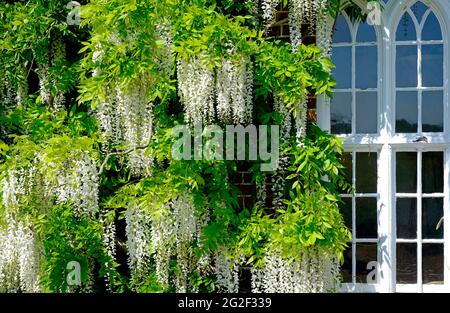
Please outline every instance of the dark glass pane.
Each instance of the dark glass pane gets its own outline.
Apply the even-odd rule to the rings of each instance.
[[[397,224],[397,238],[406,239],[413,239],[417,238],[417,206],[416,208],[417,201],[416,199],[408,198],[397,198],[396,218]]]
[[[422,94],[422,127],[424,132],[443,132],[444,129],[443,122],[444,111],[443,106],[443,91],[424,91]]]
[[[341,214],[343,215],[344,222],[347,227],[351,230],[352,230],[352,198],[346,198],[348,197],[342,198],[342,200],[343,203],[340,205],[341,210]]]
[[[339,16],[337,20],[336,27],[333,37],[333,42],[335,43],[350,42],[352,41],[350,31],[346,20],[343,15]]]
[[[378,60],[377,46],[370,46],[368,47],[356,47],[355,53],[356,75],[356,88],[362,89],[373,88],[377,88],[378,72],[377,68]]]
[[[356,42],[376,42],[376,34],[374,28],[370,25],[365,22],[361,22],[358,27],[357,38]]]
[[[377,193],[377,156],[378,156],[376,152],[366,153],[368,152],[357,152],[356,155],[356,193]]]
[[[356,133],[361,134],[373,134],[377,133],[378,103],[378,92],[356,92]]]
[[[396,181],[397,193],[417,193],[417,153],[413,152],[400,152],[396,154]]]
[[[356,244],[356,283],[367,283],[367,275],[375,269],[371,268],[367,269],[369,263],[377,260],[377,244],[371,243],[367,244]]]
[[[443,244],[423,244],[422,249],[422,255],[423,261],[422,265],[423,275],[423,284],[444,284],[444,248]]]
[[[348,184],[352,185],[352,153],[344,153],[341,158],[341,163],[344,167],[344,169],[343,170],[346,181]],[[348,190],[342,190],[342,188],[338,187],[339,191],[341,194],[348,193]]]
[[[344,284],[345,283],[351,283],[352,281],[352,245],[351,242],[344,252],[344,262],[341,267],[341,272]]]
[[[416,32],[414,23],[411,17],[408,13],[405,13],[402,17],[398,25],[398,27],[396,33],[396,40],[399,41],[411,41],[416,40]]]
[[[331,101],[331,132],[334,134],[347,134],[351,133],[352,111],[352,94],[348,92],[335,92]]]
[[[438,224],[443,216],[443,198],[422,198],[422,237],[425,239],[443,239],[443,224],[437,229]]]
[[[443,87],[443,45],[422,45],[422,78],[423,82],[422,85],[426,87]]]
[[[335,67],[332,72],[335,80],[336,80],[336,89],[346,89],[351,88],[352,76],[352,52],[351,47],[334,47],[332,54],[332,60],[335,65]]]
[[[418,93],[413,91],[399,91],[396,95],[396,133],[416,133],[418,130]]]
[[[426,5],[419,1],[420,2],[417,2],[411,6],[411,9],[417,19],[419,25],[422,19],[422,18],[428,9],[428,8]]]
[[[377,198],[356,198],[356,238],[377,238]]]
[[[397,283],[404,284],[417,284],[417,247],[416,243],[397,243],[397,249],[396,253],[397,257],[396,264],[397,279]]]
[[[417,46],[413,45],[407,45],[403,46],[396,46],[396,87],[417,87],[417,64],[418,58],[417,56],[418,50]]]
[[[442,40],[442,35],[441,28],[439,22],[434,13],[431,12],[428,17],[423,28],[422,33],[422,40]]]
[[[443,179],[444,169],[443,152],[424,152],[422,155],[422,193],[439,193],[443,192]]]

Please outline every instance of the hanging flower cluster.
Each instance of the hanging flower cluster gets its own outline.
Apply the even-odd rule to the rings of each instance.
[[[147,86],[144,78],[130,90],[125,91],[119,90],[115,92],[113,87],[107,91],[108,95],[106,101],[100,101],[95,110],[97,118],[99,121],[102,134],[105,143],[117,147],[124,147],[127,151],[126,155],[127,159],[127,166],[131,171],[134,176],[144,175],[149,176],[152,162],[152,156],[147,154],[147,150],[153,134],[153,106],[152,102],[147,100]]]
[[[206,56],[199,56],[190,60],[184,59],[180,59],[177,63],[178,85],[178,91],[181,103],[182,103],[185,109],[185,121],[191,124],[202,123],[209,123],[213,121],[215,116],[214,99],[214,70],[205,63]]]
[[[252,291],[255,293],[320,293],[335,291],[340,282],[339,265],[337,257],[331,253],[317,249],[313,249],[299,255],[298,260],[293,261],[289,261],[281,257],[280,253],[276,251],[272,251],[265,256],[264,261],[264,267],[261,269],[252,269]]]
[[[289,16],[290,38],[294,52],[302,42],[302,25],[307,24],[314,28],[318,25],[326,12],[327,0],[289,0]],[[260,5],[263,13],[263,18],[269,26],[272,23],[276,12],[276,8],[280,1],[274,0],[262,0]]]
[[[144,276],[147,272],[147,266],[149,259],[150,229],[149,217],[145,214],[144,210],[135,203],[131,203],[129,208],[127,209],[126,220],[126,230],[128,254],[128,265],[131,271],[133,280]]]
[[[39,283],[39,271],[40,247],[36,240],[35,234],[31,224],[16,220],[12,215],[8,214],[6,217],[7,224],[5,228],[0,227],[0,292],[40,292],[41,290]]]
[[[50,105],[52,109],[57,110],[63,109],[65,104],[65,97],[63,93],[57,90],[56,93],[52,90],[55,83],[54,79],[51,79],[50,71],[49,67],[57,66],[58,64],[66,59],[66,50],[64,42],[62,38],[58,37],[52,41],[51,46],[47,54],[47,59],[38,65],[37,71],[39,79],[39,85],[40,87],[39,92],[42,103],[46,105]]]
[[[253,76],[252,65],[249,59],[243,58],[238,62],[226,59],[223,59],[220,68],[214,69],[207,65],[205,61],[207,57],[203,55],[189,60],[183,59],[179,60],[177,65],[179,97],[185,109],[185,119],[188,124],[205,123],[210,123],[214,121],[216,116],[222,123],[247,124],[251,121],[252,115],[253,83]],[[215,106],[217,102],[217,109]]]
[[[2,200],[3,204],[6,208],[11,208],[18,207],[26,197],[38,196],[46,199],[40,199],[47,203],[54,198],[56,204],[71,203],[74,207],[75,213],[79,216],[83,214],[93,217],[98,211],[98,174],[96,165],[94,160],[87,155],[64,160],[61,166],[57,168],[52,164],[48,164],[41,160],[45,159],[40,155],[36,155],[36,157],[29,167],[15,170],[10,170],[2,182],[3,190]]]
[[[239,269],[238,262],[235,261],[233,262],[229,260],[227,250],[223,248],[217,251],[214,255],[215,274],[216,278],[216,283],[219,292],[231,293],[235,293],[239,292]]]
[[[178,292],[196,291],[196,287],[188,284],[188,275],[193,272],[206,272],[209,264],[209,257],[197,257],[192,249],[192,244],[200,238],[201,230],[208,222],[208,214],[198,217],[191,195],[186,194],[182,194],[164,205],[153,218],[151,224],[151,245],[153,249],[153,255],[156,266],[156,273],[159,283],[166,288],[171,281],[169,262],[171,258],[175,257],[178,269],[176,277],[174,277],[173,282]]]

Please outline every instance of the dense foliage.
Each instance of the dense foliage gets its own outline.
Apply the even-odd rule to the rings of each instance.
[[[356,8],[352,1],[291,1],[293,44],[267,37],[267,31],[277,5],[288,5],[288,1],[138,0],[99,0],[81,1],[81,25],[67,25],[68,17],[73,16],[64,0],[29,0],[0,3],[0,195],[0,291],[39,292],[135,291],[139,292],[238,291],[241,266],[252,266],[252,291],[334,291],[339,285],[338,264],[350,235],[339,212],[340,190],[350,188],[344,179],[339,159],[343,151],[340,140],[306,123],[306,101],[310,95],[331,96],[334,83],[326,46],[301,45],[301,34],[294,31],[306,22],[316,24],[318,32],[345,7]],[[282,137],[279,168],[271,173],[260,172],[260,161],[180,160],[173,158],[174,127],[183,124],[193,125],[199,123],[280,125]],[[252,163],[259,200],[254,207],[240,208],[237,201],[238,192],[230,179],[243,163]],[[80,263],[80,284],[71,285],[67,279],[73,261]],[[286,274],[298,280],[277,285]],[[266,193],[273,192],[273,201],[268,205]],[[328,36],[321,43],[330,44]]]

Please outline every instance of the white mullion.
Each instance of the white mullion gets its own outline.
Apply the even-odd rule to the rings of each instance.
[[[450,290],[450,243],[449,245],[450,239],[450,227],[448,226],[450,217],[450,201],[449,197],[450,187],[449,185],[450,181],[450,149],[446,149],[444,156],[445,163],[444,164],[444,192],[446,196],[444,200],[444,210],[443,214],[445,223],[443,224],[444,229],[444,285]]]
[[[417,155],[417,277],[418,291],[423,293],[422,278],[422,200],[421,196],[422,190],[422,151],[418,148]]]
[[[352,199],[352,283],[355,284],[356,282],[356,197],[353,196]],[[352,151],[352,184],[354,189],[356,190],[356,152]]]

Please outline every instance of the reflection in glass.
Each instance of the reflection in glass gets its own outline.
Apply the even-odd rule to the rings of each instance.
[[[367,266],[370,262],[377,261],[377,244],[370,243],[366,244],[356,244],[356,283],[367,283],[367,279],[368,275],[374,268],[368,269],[367,270]]]
[[[370,153],[364,152],[357,152],[356,155],[356,193],[377,193],[377,153],[375,152]]]
[[[416,33],[415,26],[413,20],[407,11],[402,17],[398,25],[398,27],[396,33],[396,40],[399,41],[411,41],[416,40]]]
[[[377,88],[377,67],[378,61],[377,55],[378,55],[376,46],[365,46],[361,47],[355,47],[356,77],[356,88],[362,89],[373,88]]]
[[[356,238],[377,238],[377,198],[356,198]]]
[[[413,152],[397,152],[396,155],[396,193],[417,193],[417,153]]]
[[[336,27],[335,31],[333,35],[333,42],[336,43],[340,43],[345,42],[349,43],[352,41],[350,31],[346,20],[344,16],[340,15],[342,16],[339,16],[336,23]]]
[[[417,238],[417,208],[416,206],[417,200],[412,198],[397,198],[396,202],[396,212],[397,234],[397,238],[408,239],[413,239]]]
[[[417,87],[417,63],[418,59],[417,54],[417,46],[413,45],[407,45],[403,46],[396,46],[396,87]]]
[[[439,222],[443,216],[443,198],[422,198],[422,237],[425,239],[443,239],[443,224],[437,229],[436,229]]]
[[[417,247],[416,243],[397,243],[396,250],[396,257],[397,255],[396,263],[397,283],[410,284],[417,284]]]
[[[428,17],[422,30],[422,40],[442,40],[442,34],[439,22],[434,13],[431,12]]]
[[[422,193],[442,193],[444,181],[443,180],[444,169],[443,152],[423,152],[422,157]]]
[[[378,105],[378,92],[356,92],[356,133],[361,134],[372,134],[377,133]]]
[[[443,244],[423,244],[422,251],[422,258],[423,284],[444,284],[444,248]]]
[[[352,52],[351,47],[334,47],[332,55],[332,60],[336,67],[333,70],[333,75],[336,82],[336,89],[344,89],[351,88],[352,72],[351,60],[352,56]]]
[[[417,92],[413,91],[398,91],[396,95],[396,133],[416,133],[418,130],[418,96]]]
[[[331,133],[336,134],[348,134],[352,131],[351,127],[352,117],[352,94],[349,92],[335,92],[331,101]]]
[[[443,91],[424,91],[422,94],[422,128],[423,132],[443,132],[443,118],[444,114],[443,105]]]
[[[358,29],[356,41],[359,42],[376,42],[376,34],[374,28],[370,25],[365,22],[361,22],[358,27]]]
[[[422,45],[422,84],[425,87],[443,87],[443,45]]]

